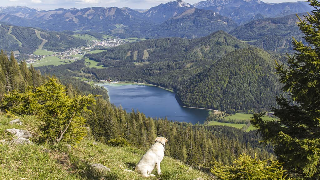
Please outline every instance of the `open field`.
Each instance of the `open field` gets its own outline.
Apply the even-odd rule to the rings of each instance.
[[[95,50],[87,52],[89,54],[94,54],[106,51],[104,50]]]
[[[86,34],[82,35],[84,34],[76,34],[72,36],[74,36],[74,37],[89,41],[94,40],[98,40],[96,38],[90,35]]]
[[[244,126],[246,125],[244,124],[239,124],[229,123],[225,123],[214,121],[210,121],[208,124],[208,126],[218,125],[221,126],[227,126],[234,127],[240,129]]]
[[[53,55],[54,53],[55,52],[44,50],[38,49],[32,54],[37,55]]]
[[[56,65],[66,64],[66,62],[62,60],[57,57],[52,56],[48,56],[50,57],[47,57],[33,64],[34,67],[38,67],[43,66],[53,65],[58,66]]]
[[[225,119],[229,119],[229,120],[233,119],[240,120],[250,120],[253,116],[253,114],[252,114],[236,113],[236,114],[229,116],[225,117]],[[265,116],[261,119],[268,120],[272,120],[273,118]]]
[[[105,68],[101,65],[98,66],[98,63],[100,63],[95,61],[88,59],[90,58],[86,58],[85,60],[86,66],[89,66],[87,67],[92,68],[102,69]]]
[[[239,129],[243,128],[246,124],[241,124],[233,123],[230,121],[235,120],[247,120],[249,121],[253,116],[253,114],[236,113],[236,114],[229,116],[224,117],[225,122],[211,121],[210,120],[208,124],[209,126],[213,125],[217,125],[224,126],[234,127]],[[248,131],[255,130],[256,128],[251,125],[245,130]],[[270,120],[275,119],[267,116],[265,116],[261,118],[264,120]],[[231,122],[228,122],[229,121]]]

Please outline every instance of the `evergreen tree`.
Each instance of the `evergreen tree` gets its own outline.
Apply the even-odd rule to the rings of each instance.
[[[25,82],[30,85],[32,84],[32,78],[31,73],[27,66],[27,63],[24,61],[23,60],[20,64],[20,70],[21,74],[23,77]]]
[[[1,103],[1,108],[12,113],[22,115],[35,114],[39,121],[39,129],[41,133],[39,140],[41,142],[58,143],[63,141],[69,143],[79,142],[86,134],[87,130],[85,126],[85,120],[83,116],[84,111],[88,113],[87,107],[91,105],[95,102],[93,95],[83,96],[79,95],[71,99],[67,94],[64,86],[58,83],[57,79],[51,78],[47,83],[37,88],[34,93],[30,87],[25,93],[20,93],[16,90],[4,95],[4,97]]]
[[[275,116],[280,119],[269,122],[261,119],[261,115],[255,115],[252,121],[265,140],[270,142],[274,145],[274,149],[279,161],[284,163],[285,168],[291,171],[307,178],[316,179],[320,179],[320,8],[320,3],[316,0],[309,0],[311,6],[316,9],[303,20],[299,18],[300,22],[298,26],[305,36],[304,38],[309,45],[305,45],[295,40],[293,42],[294,47],[296,54],[288,57],[288,67],[281,65],[277,65],[277,72],[280,76],[280,80],[284,85],[283,90],[289,94],[290,98],[278,97],[277,100],[278,107],[274,109]]]

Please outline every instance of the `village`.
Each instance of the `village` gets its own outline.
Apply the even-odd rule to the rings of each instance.
[[[128,42],[127,40],[121,39],[115,38],[117,39],[97,40],[93,40],[85,47],[81,47],[73,48],[63,52],[54,52],[43,50],[47,52],[46,53],[40,54],[29,54],[27,60],[26,58],[26,63],[29,64],[33,64],[46,58],[51,57],[55,57],[62,60],[63,61],[75,61],[79,60],[87,53],[93,50],[98,49],[104,48],[115,47],[124,44]]]

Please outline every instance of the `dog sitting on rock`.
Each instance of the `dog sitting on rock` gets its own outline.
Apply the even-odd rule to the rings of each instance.
[[[159,175],[161,174],[160,163],[164,157],[165,145],[166,141],[167,143],[168,141],[166,138],[162,137],[157,137],[155,140],[155,144],[151,147],[141,159],[137,165],[136,166],[135,170],[139,173],[141,173],[143,177],[156,176],[152,174],[151,173],[157,163],[157,171]]]

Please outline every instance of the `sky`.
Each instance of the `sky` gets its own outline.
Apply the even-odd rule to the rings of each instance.
[[[67,9],[74,8],[97,7],[117,7],[121,8],[124,7],[128,7],[132,9],[148,9],[152,7],[156,6],[162,3],[166,3],[174,0],[1,0],[0,7],[13,6],[26,6],[32,8],[43,10],[51,10],[59,8],[63,8]],[[271,3],[290,2],[295,2],[298,0],[262,0],[262,1]],[[182,0],[190,4],[194,4],[204,0]]]

